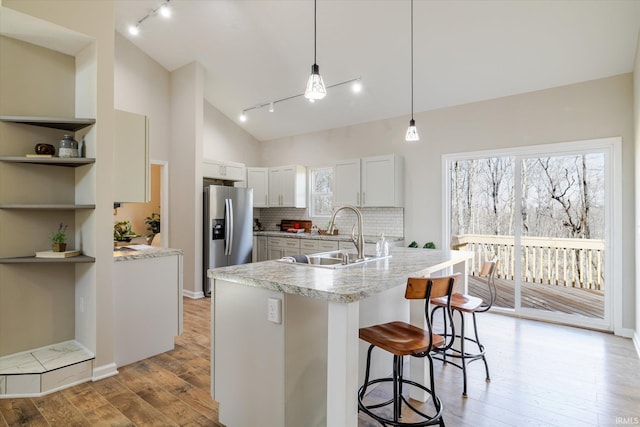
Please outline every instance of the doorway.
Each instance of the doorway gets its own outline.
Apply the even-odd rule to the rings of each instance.
[[[619,292],[613,253],[615,249],[614,224],[615,186],[619,179],[613,172],[620,143],[619,138],[612,138],[479,153],[470,153],[445,156],[447,197],[445,218],[449,219],[445,238],[454,249],[469,250],[475,253],[470,273],[469,293],[485,298],[489,296],[482,283],[474,278],[483,261],[496,256],[499,261],[496,276],[498,295],[495,305],[496,310],[532,318],[604,330],[613,330],[612,306],[613,295]]]
[[[134,234],[141,236],[132,240],[133,243],[145,243],[165,247],[169,246],[167,232],[161,232],[168,229],[168,163],[165,161],[152,161],[150,163],[150,198],[148,202],[144,203],[124,203],[114,211],[114,222],[123,221],[128,221]],[[156,229],[156,224],[151,221],[159,218],[159,223]]]

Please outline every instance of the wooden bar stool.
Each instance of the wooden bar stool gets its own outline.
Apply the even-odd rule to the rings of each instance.
[[[433,333],[431,321],[428,315],[429,302],[431,298],[443,297],[446,302],[450,300],[456,275],[438,278],[408,278],[405,294],[405,299],[425,299],[425,312],[426,330],[404,322],[398,321],[359,329],[359,338],[371,344],[368,350],[364,383],[359,390],[358,397],[359,409],[383,425],[400,426],[425,426],[438,424],[444,427],[442,416],[442,404],[435,391],[433,368],[430,352],[435,348],[446,346],[445,338]],[[403,356],[410,356],[428,359],[430,372],[430,388],[403,377]],[[369,380],[371,355],[375,346],[393,354],[393,376]],[[422,389],[430,395],[433,409],[429,408],[430,415],[416,408],[401,394],[404,384]],[[393,397],[383,402],[365,405],[364,398],[369,386],[385,382],[392,382]],[[402,406],[403,402],[414,414],[418,420],[402,421]],[[393,403],[393,418],[386,418],[380,409]],[[451,307],[445,302],[445,309],[451,319]],[[454,333],[452,320],[450,324]]]
[[[484,262],[478,277],[485,277],[489,292],[489,297],[488,301],[469,295],[454,292],[450,299],[446,297],[435,297],[430,299],[433,306],[431,313],[431,322],[433,322],[435,312],[439,309],[450,308],[460,315],[460,334],[455,334],[455,331],[448,333],[447,326],[448,322],[444,321],[444,335],[445,339],[458,338],[460,343],[460,348],[451,347],[434,349],[437,354],[432,358],[459,367],[463,372],[463,397],[467,397],[467,364],[480,359],[484,362],[486,374],[486,381],[490,381],[489,370],[485,355],[485,347],[480,343],[477,326],[476,313],[486,312],[491,308],[496,298],[496,290],[494,279],[497,258]],[[464,313],[471,313],[473,321],[475,338],[465,337],[465,328]],[[473,343],[478,351],[471,353],[464,348],[467,341]],[[453,358],[460,359],[460,363],[456,363],[446,358]]]

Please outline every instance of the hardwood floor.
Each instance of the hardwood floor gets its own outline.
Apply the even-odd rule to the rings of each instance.
[[[457,368],[434,360],[436,391],[444,406],[444,421],[448,427],[555,426],[570,427],[640,425],[640,362],[631,340],[600,332],[557,325],[489,313],[477,314],[480,338],[485,346],[492,381],[485,381],[484,367],[481,361],[472,362],[468,368],[468,398],[462,398],[462,372]],[[359,426],[376,426],[366,416],[361,414]]]
[[[489,313],[478,316],[481,338],[486,346],[492,381],[486,383],[481,362],[473,362],[468,369],[468,398],[462,398],[462,375],[458,369],[435,361],[436,389],[444,404],[444,419],[448,427],[555,426],[566,427],[640,425],[640,363],[631,340],[603,333],[521,319]],[[177,338],[175,350],[123,367],[117,376],[76,386],[41,398],[25,399],[0,399],[0,426],[219,426],[217,403],[211,400],[209,388],[210,332],[210,299],[193,300],[184,298],[185,330],[182,336]],[[359,426],[374,426],[362,413],[359,418]],[[246,410],[252,410],[249,399]]]
[[[0,426],[188,426],[223,426],[218,421],[218,404],[210,398],[210,298],[195,300],[184,298],[184,333],[176,339],[176,345],[174,350],[120,368],[117,376],[94,382],[86,383],[39,398],[23,399],[0,399]]]

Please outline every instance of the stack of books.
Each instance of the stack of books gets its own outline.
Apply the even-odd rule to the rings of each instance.
[[[36,257],[41,258],[65,258],[77,256],[81,255],[81,251],[76,250],[72,250],[60,252],[55,252],[50,250],[48,251],[42,251],[36,252]]]

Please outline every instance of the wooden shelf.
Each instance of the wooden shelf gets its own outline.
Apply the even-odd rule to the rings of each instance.
[[[74,204],[0,204],[0,209],[10,209],[33,210],[65,210],[88,209],[95,209],[95,204],[80,204],[82,205]]]
[[[0,117],[0,121],[23,124],[58,129],[65,130],[73,132],[95,124],[95,119],[66,118],[52,117],[20,116],[12,116],[2,115]]]
[[[75,158],[45,157],[35,157],[13,156],[0,156],[0,162],[33,164],[72,167],[76,167],[95,163],[95,158]]]
[[[94,263],[96,258],[84,255],[79,255],[79,256],[64,258],[37,258],[34,256],[22,257],[18,257],[0,258],[0,264],[13,264],[36,263]]]

